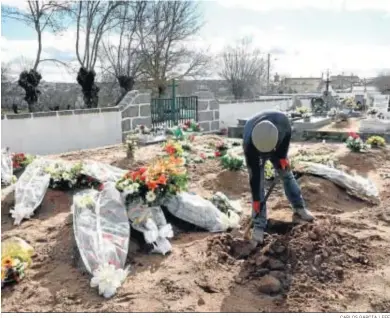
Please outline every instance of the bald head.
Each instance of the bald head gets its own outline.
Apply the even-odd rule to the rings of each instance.
[[[264,120],[255,125],[252,131],[252,142],[255,147],[259,152],[266,153],[273,151],[277,145],[278,141],[279,132],[275,125],[271,122],[267,120]]]

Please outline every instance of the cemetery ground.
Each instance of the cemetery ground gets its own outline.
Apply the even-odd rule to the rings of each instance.
[[[114,297],[107,300],[99,296],[96,290],[89,287],[90,276],[81,272],[75,265],[72,220],[70,213],[73,192],[48,190],[42,205],[31,219],[23,221],[20,226],[14,226],[9,213],[9,207],[2,203],[2,239],[17,235],[32,244],[35,250],[32,267],[27,270],[26,276],[19,284],[2,289],[2,310],[24,312],[169,312],[243,312],[350,311],[354,312],[367,311],[390,312],[390,148],[373,149],[366,153],[352,153],[341,143],[306,143],[291,144],[290,156],[304,149],[317,154],[330,154],[338,160],[341,169],[370,178],[380,190],[381,205],[373,205],[349,195],[330,181],[305,174],[298,180],[308,207],[316,217],[316,222],[291,226],[292,213],[280,184],[271,195],[268,204],[268,214],[271,226],[264,245],[250,255],[237,246],[250,213],[250,192],[247,172],[243,170],[235,172],[223,170],[217,159],[189,165],[189,190],[206,197],[218,191],[225,193],[230,199],[239,199],[244,210],[240,229],[228,233],[216,234],[186,229],[172,222],[176,236],[171,241],[174,250],[168,255],[149,255],[142,252],[136,242],[132,240],[128,257],[131,273]],[[123,146],[118,146],[74,152],[49,157],[73,161],[91,159],[127,169],[141,167],[161,152],[161,145],[142,147],[136,151],[134,162],[130,165]],[[199,146],[222,139],[219,135],[197,136],[193,144]]]

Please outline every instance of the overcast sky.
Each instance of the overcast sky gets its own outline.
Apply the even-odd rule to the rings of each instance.
[[[318,77],[329,67],[334,75],[343,72],[347,74],[353,73],[363,77],[375,76],[380,70],[390,69],[390,0],[232,0],[202,1],[201,8],[204,14],[205,25],[193,45],[210,49],[210,53],[217,54],[227,45],[243,36],[252,36],[254,43],[265,53],[272,53],[272,71],[292,76],[313,76]],[[6,20],[1,22],[1,58],[3,63],[13,61],[13,70],[15,74],[21,66],[35,57],[37,44],[34,30],[26,27],[20,22]],[[71,62],[75,57],[75,30],[71,27],[65,33],[56,36],[50,33],[43,33],[43,58],[54,58]],[[58,66],[48,64],[41,67],[45,81],[75,82],[75,76]],[[26,6],[23,0],[2,0],[2,4],[7,4],[20,7]]]

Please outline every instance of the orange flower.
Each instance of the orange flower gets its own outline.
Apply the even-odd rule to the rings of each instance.
[[[2,267],[6,267],[7,268],[12,267],[12,264],[13,262],[11,257],[6,257],[2,259]]]
[[[160,175],[160,176],[156,182],[159,184],[164,185],[166,185],[167,179],[165,175]]]
[[[176,153],[176,149],[175,148],[173,145],[166,145],[165,150],[168,154],[172,155]]]
[[[158,186],[157,182],[153,181],[149,181],[147,184],[149,190],[155,190]]]
[[[136,172],[131,172],[131,177],[134,182],[139,176],[140,175],[138,171],[134,171]]]

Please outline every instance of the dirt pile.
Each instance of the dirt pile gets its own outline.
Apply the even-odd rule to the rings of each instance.
[[[373,266],[368,245],[352,236],[343,233],[337,230],[337,221],[320,221],[315,224],[302,224],[294,226],[289,233],[283,235],[277,234],[266,235],[263,248],[254,248],[251,244],[229,234],[224,234],[209,240],[208,247],[209,254],[216,254],[219,263],[234,264],[234,260],[238,258],[246,258],[241,273],[236,279],[236,283],[241,284],[254,280],[258,292],[272,295],[279,294],[286,295],[289,291],[289,297],[295,300],[305,296],[306,290],[317,286],[340,284],[348,275],[348,271],[353,269],[358,270]]]
[[[225,193],[229,197],[240,197],[243,195],[250,193],[249,180],[248,173],[245,171],[234,171],[224,170],[214,175],[212,178],[210,177],[203,181],[202,187],[213,192],[217,192],[219,191]]]
[[[307,176],[300,177],[299,182],[303,197],[312,210],[334,214],[343,213],[346,211],[352,211],[357,210],[365,206],[364,202],[351,196],[343,189],[328,180],[313,176]]]

